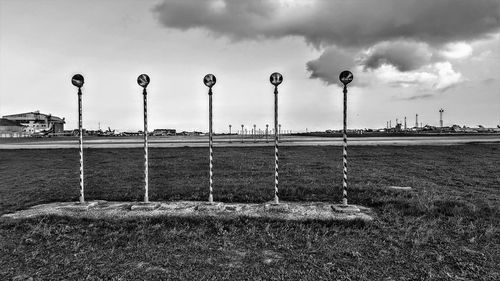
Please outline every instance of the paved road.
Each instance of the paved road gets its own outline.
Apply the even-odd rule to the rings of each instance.
[[[440,136],[396,137],[355,137],[349,138],[348,142],[350,146],[391,145],[403,146],[412,145],[455,145],[471,143],[496,143],[500,144],[500,135],[485,135],[483,136]],[[12,139],[2,142],[0,138],[0,149],[46,149],[69,148],[78,148],[78,141],[76,137],[74,138],[60,138],[12,141]],[[153,137],[149,139],[149,147],[156,147],[165,148],[172,147],[208,147],[208,137],[204,136],[186,137],[174,136],[172,137]],[[94,138],[84,139],[84,147],[89,148],[134,148],[143,146],[143,141],[141,137],[115,137],[103,138]],[[291,136],[284,136],[281,141],[280,146],[342,146],[342,138],[311,137]],[[226,136],[219,136],[214,139],[214,146],[219,147],[240,147],[263,146],[273,146],[274,144],[271,137],[267,143],[265,138],[256,140],[246,138],[242,144],[241,139],[235,137],[230,139]]]

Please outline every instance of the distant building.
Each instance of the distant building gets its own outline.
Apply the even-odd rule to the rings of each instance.
[[[156,136],[175,136],[176,134],[176,129],[156,129],[153,131],[153,135]]]
[[[199,136],[203,134],[202,132],[194,131],[192,132],[184,131],[180,133],[180,135],[187,136]]]
[[[31,112],[9,115],[3,116],[3,118],[11,121],[24,128],[23,131],[30,135],[41,133],[62,133],[64,130],[65,119],[54,116],[50,114],[45,114],[35,111],[36,112]]]
[[[2,118],[0,118],[0,137],[4,138],[7,137],[18,137],[25,136],[24,129],[25,131],[25,126],[20,125],[16,122],[8,119]]]

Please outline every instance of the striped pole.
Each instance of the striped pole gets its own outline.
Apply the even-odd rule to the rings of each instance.
[[[79,203],[85,203],[84,190],[84,183],[83,150],[83,137],[82,114],[82,93],[81,88],[84,83],[84,78],[81,74],[77,74],[72,77],[72,81],[71,81],[74,86],[78,88],[78,93],[77,91],[78,99],[78,113],[79,135],[79,145],[80,167],[80,190]]]
[[[208,96],[209,94],[209,199],[209,203],[213,203],[213,129],[212,122],[213,118],[212,111],[212,88],[214,84],[215,86],[216,81],[216,77],[212,74],[207,74],[204,78],[204,83],[209,89]]]
[[[349,71],[342,71],[339,76],[340,81],[344,84],[343,93],[343,103],[344,107],[343,112],[343,170],[342,199],[343,197],[342,204],[345,208],[348,206],[347,195],[347,190],[348,186],[347,177],[347,84],[353,80],[353,74]]]
[[[348,86],[344,85],[343,93],[344,95],[343,100],[344,104],[343,117],[343,201],[342,201],[344,206],[348,206],[347,199],[347,146],[347,87]]]
[[[148,165],[148,136],[147,115],[147,95],[146,88],[143,89],[144,105],[144,157],[145,179],[145,190],[144,201],[145,203],[149,202],[148,183],[149,176]]]
[[[144,196],[144,203],[149,203],[149,194],[148,181],[149,177],[148,168],[148,137],[147,114],[147,93],[146,88],[149,84],[150,80],[149,76],[145,74],[140,74],[137,81],[140,86],[143,87],[143,101],[144,123],[144,133],[143,131],[144,139],[144,177],[145,186],[144,191],[145,191]]]
[[[283,79],[282,75],[276,72],[272,74],[271,73],[270,82],[275,86],[274,91],[274,123],[275,145],[275,175],[274,198],[274,203],[279,204],[278,188],[279,180],[278,166],[279,162],[278,147],[278,94],[278,85],[282,83]]]
[[[80,204],[85,202],[84,193],[84,169],[83,164],[84,166],[83,153],[83,134],[82,113],[82,94],[80,86],[78,89],[78,96],[79,118],[79,140],[80,168],[80,196],[79,200]]]
[[[278,91],[277,86],[275,86],[274,95],[275,96],[274,101],[275,106],[274,107],[274,117],[275,137],[275,189],[274,200],[277,205],[279,203],[278,190],[279,177],[278,168],[279,161],[278,148],[278,143],[279,137],[277,128],[278,124]]]
[[[209,202],[212,203],[213,201],[213,143],[212,122],[213,118],[212,111],[212,89],[210,88],[208,93],[209,97]]]

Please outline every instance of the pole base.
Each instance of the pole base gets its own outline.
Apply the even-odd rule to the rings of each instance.
[[[345,213],[358,213],[360,212],[360,208],[356,207],[358,206],[353,205],[335,204],[336,205],[332,205],[331,207],[334,212]]]

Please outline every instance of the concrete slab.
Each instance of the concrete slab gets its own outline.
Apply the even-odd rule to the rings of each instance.
[[[290,205],[285,202],[277,203],[272,202],[264,204],[264,209],[268,212],[280,212],[284,213],[289,212]]]
[[[412,187],[406,186],[407,187],[399,186],[388,186],[389,189],[404,190],[412,190]]]
[[[98,205],[98,202],[96,201],[87,201],[83,203],[77,202],[73,202],[73,204],[69,204],[64,206],[61,207],[68,210],[79,211],[88,211],[89,209],[94,207]]]
[[[220,202],[215,202],[211,203],[207,202],[201,202],[195,206],[194,210],[203,212],[204,211],[219,211],[223,209],[222,205],[224,205]]]
[[[339,204],[335,204],[331,206],[333,210],[333,211],[341,213],[358,213],[361,211],[359,207],[355,205],[347,205]]]
[[[151,211],[156,209],[160,207],[160,203],[156,202],[147,202],[149,203],[142,202],[138,202],[131,205],[130,208],[131,211]]]
[[[224,209],[225,211],[234,212],[238,212],[242,210],[243,206],[238,204],[224,204]]]
[[[354,220],[373,221],[373,214],[369,208],[353,205],[346,207],[325,202],[283,202],[279,204],[269,203],[230,203],[226,204],[219,202],[213,203],[194,201],[154,202],[149,203],[131,202],[115,202],[97,201],[84,206],[78,205],[73,202],[59,202],[41,205],[1,216],[5,219],[20,219],[51,215],[80,218],[103,219],[124,219],[150,217],[214,217],[224,219],[232,219],[240,217],[263,218],[298,221],[314,220],[329,221],[347,221]]]

